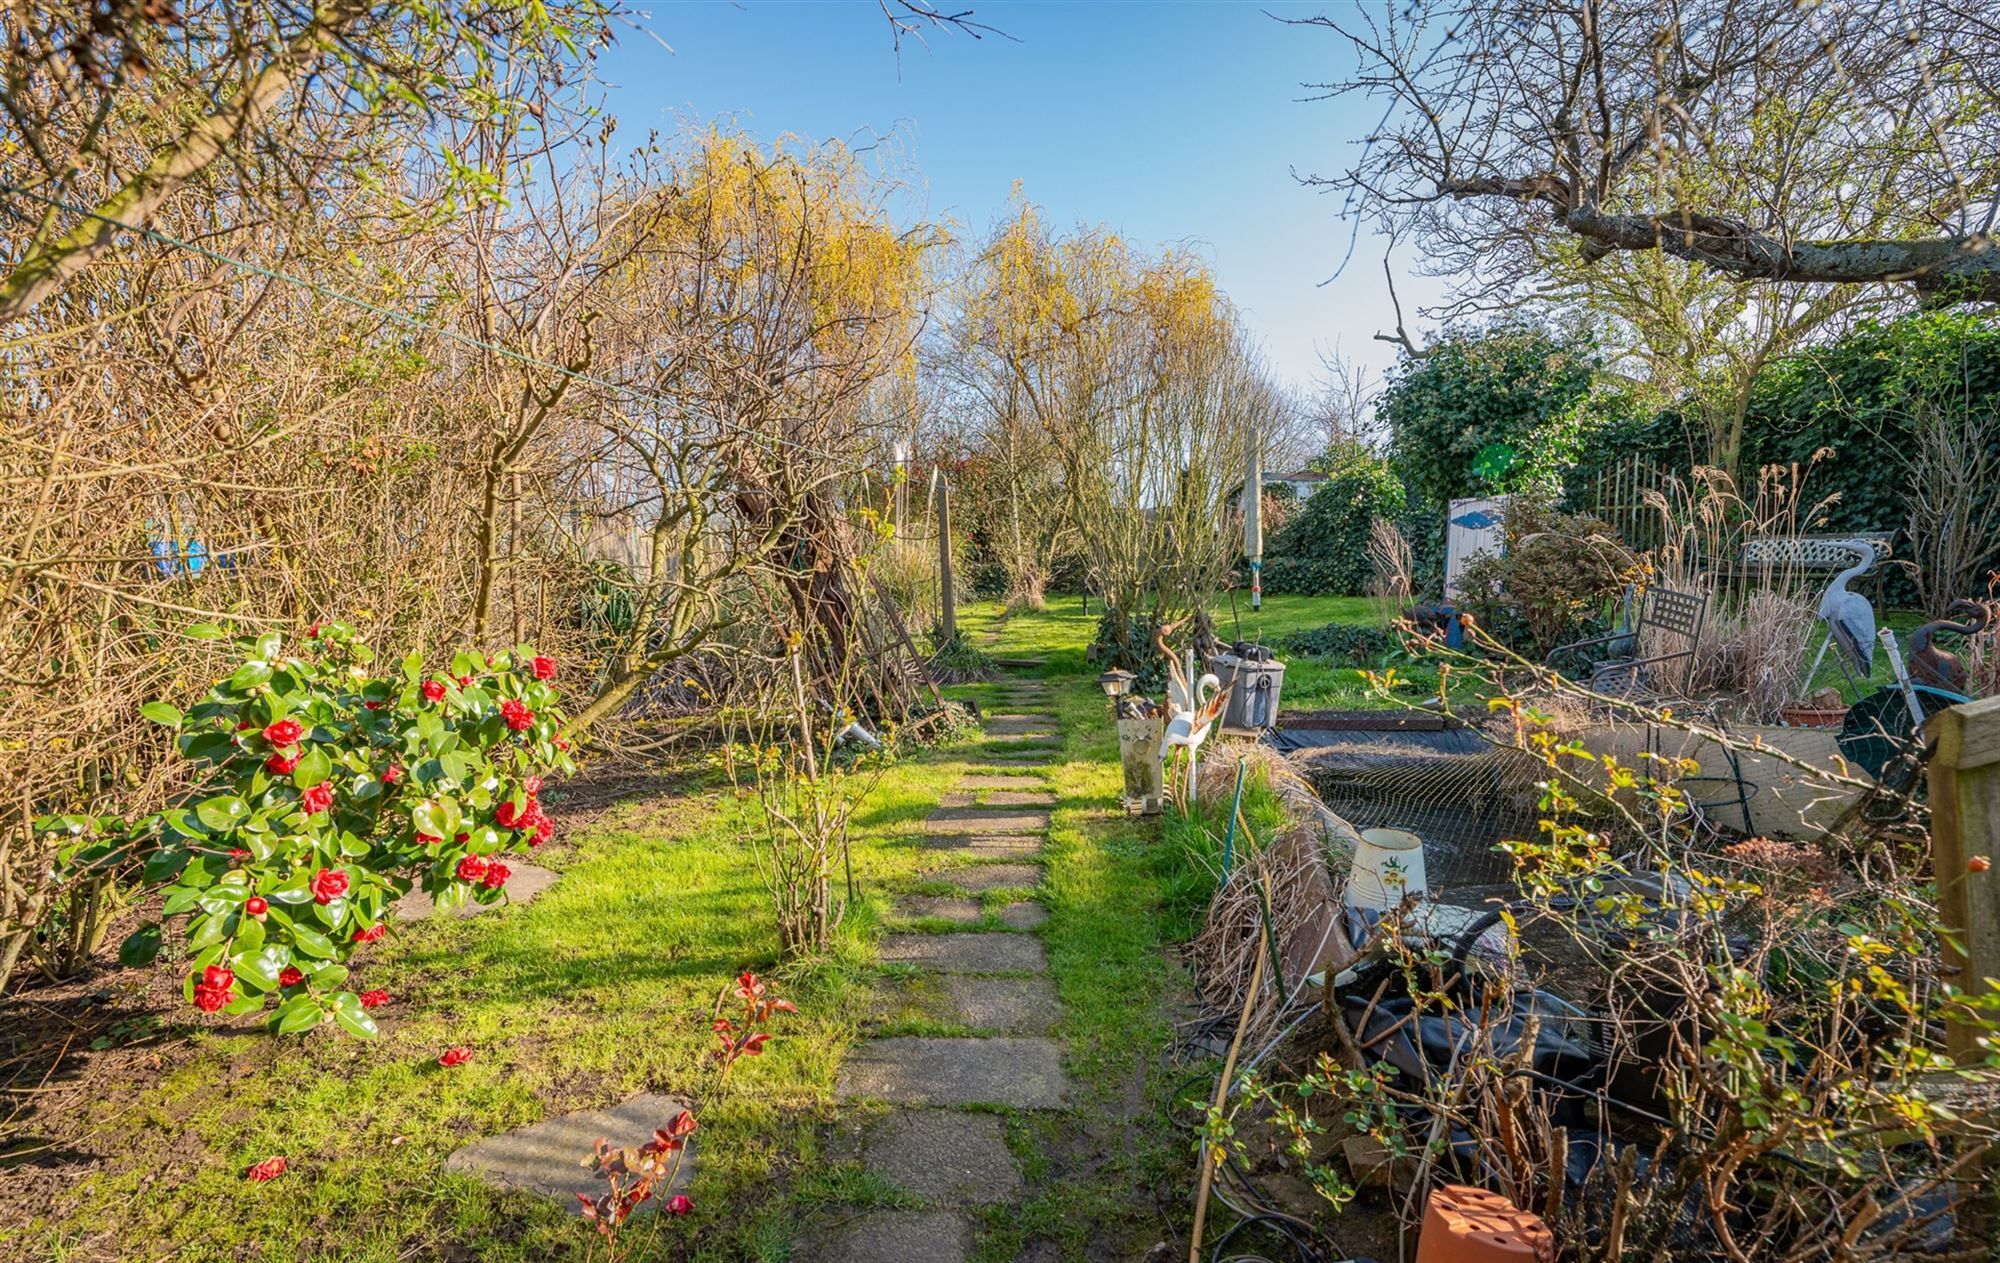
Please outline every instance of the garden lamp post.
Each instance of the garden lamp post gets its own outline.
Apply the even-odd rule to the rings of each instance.
[[[1159,752],[1165,729],[1165,712],[1145,699],[1131,695],[1136,679],[1130,672],[1114,668],[1100,675],[1097,682],[1111,704],[1115,726],[1118,734],[1124,785],[1123,801],[1128,809],[1147,814],[1159,814],[1164,795]]]

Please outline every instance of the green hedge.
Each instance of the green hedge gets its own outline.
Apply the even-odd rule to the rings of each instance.
[[[1340,664],[1359,667],[1377,665],[1397,644],[1390,629],[1377,625],[1334,622],[1315,628],[1293,633],[1285,640],[1285,647],[1291,654],[1331,658]]]
[[[1756,383],[1746,412],[1740,466],[1750,484],[1756,470],[1766,465],[1816,462],[1806,493],[1812,501],[1832,496],[1822,532],[1900,530],[1906,526],[1909,489],[1900,463],[1912,444],[1912,420],[1919,404],[1968,409],[1987,419],[1987,444],[2000,457],[2000,319],[1957,311],[1940,311],[1863,324],[1837,340],[1773,360]],[[1591,474],[1634,452],[1681,476],[1709,459],[1706,431],[1670,408],[1648,415],[1630,415],[1589,435],[1569,480],[1570,505],[1580,509]],[[1916,593],[1904,571],[1890,571],[1883,595],[1890,604],[1913,604]],[[2000,486],[1989,486],[1985,495],[2000,496]]]
[[[1272,540],[1263,573],[1266,592],[1308,595],[1365,595],[1373,575],[1366,548],[1371,525],[1378,515],[1396,520],[1405,511],[1405,491],[1385,460],[1362,450],[1344,454],[1330,469],[1328,477]]]

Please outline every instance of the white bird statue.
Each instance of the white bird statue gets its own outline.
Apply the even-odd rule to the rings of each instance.
[[[1164,784],[1165,763],[1175,746],[1188,750],[1188,794],[1194,794],[1198,775],[1198,751],[1225,707],[1227,691],[1213,673],[1204,673],[1189,686],[1189,676],[1193,670],[1192,651],[1186,671],[1168,647],[1164,637],[1175,628],[1163,626],[1156,631],[1155,644],[1168,665],[1167,700],[1168,718],[1157,756]]]
[[[1876,640],[1876,620],[1872,606],[1865,596],[1849,590],[1846,585],[1872,568],[1877,559],[1876,546],[1869,540],[1855,539],[1840,541],[1840,546],[1854,550],[1861,559],[1856,564],[1838,573],[1829,584],[1818,606],[1817,614],[1827,625],[1830,639],[1837,644],[1846,663],[1864,681],[1871,673]]]

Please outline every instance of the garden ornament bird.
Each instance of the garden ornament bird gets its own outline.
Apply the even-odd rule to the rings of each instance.
[[[1875,642],[1876,619],[1872,606],[1866,597],[1847,588],[1847,584],[1872,568],[1877,558],[1876,546],[1866,539],[1842,540],[1838,546],[1855,551],[1861,559],[1856,564],[1838,573],[1829,584],[1818,606],[1817,614],[1827,625],[1830,637],[1837,645],[1845,664],[1864,681],[1871,674]]]
[[[1188,784],[1191,793],[1195,782],[1199,748],[1224,710],[1228,691],[1214,674],[1203,674],[1190,685],[1189,676],[1193,669],[1192,658],[1186,669],[1166,643],[1166,636],[1181,624],[1161,626],[1155,633],[1154,644],[1166,662],[1168,671],[1167,694],[1168,719],[1158,753],[1164,779],[1164,764],[1175,746],[1188,750],[1189,771]]]
[[[1913,682],[1964,695],[1968,681],[1967,669],[1957,656],[1933,645],[1934,637],[1943,631],[1963,637],[1975,636],[1991,625],[1994,610],[1983,602],[1961,599],[1953,602],[1946,611],[1947,618],[1920,625],[1911,635],[1907,667]],[[1952,614],[1964,614],[1963,621],[1954,621]]]

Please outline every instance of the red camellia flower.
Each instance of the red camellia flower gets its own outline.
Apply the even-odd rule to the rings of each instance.
[[[461,1046],[455,1046],[448,1049],[436,1060],[441,1067],[450,1068],[464,1064],[472,1059],[472,1050]]]
[[[297,967],[287,966],[279,975],[280,986],[289,987],[300,985],[304,980],[304,975]]]
[[[225,990],[199,984],[194,990],[194,1002],[197,1008],[206,1013],[213,1013],[218,1011],[230,1002],[230,994]]]
[[[309,815],[325,811],[332,805],[334,797],[332,786],[324,782],[303,791],[301,795],[301,807]]]
[[[378,923],[355,931],[353,941],[360,943],[375,942],[386,934],[386,924]]]
[[[324,628],[324,623],[316,621],[310,625],[307,630],[306,634],[309,639],[316,639],[320,637]]]
[[[522,731],[532,727],[534,720],[534,713],[517,699],[507,699],[500,704],[500,712],[508,728],[515,731]]]
[[[502,887],[511,875],[511,871],[505,863],[496,860],[489,864],[482,879],[483,884],[487,887],[496,889]]]
[[[544,656],[536,656],[531,659],[530,667],[533,677],[540,681],[546,681],[554,678],[557,673],[557,665],[554,659]]]
[[[358,998],[360,1004],[363,1009],[373,1009],[389,1002],[390,997],[386,990],[376,989],[361,993]]]
[[[425,680],[421,686],[421,694],[425,700],[433,703],[441,701],[445,698],[447,690],[442,681],[434,680]]]
[[[297,755],[287,757],[280,753],[274,752],[265,762],[266,769],[274,774],[281,775],[287,775],[294,771],[300,761],[301,756]]]
[[[382,709],[384,703],[377,701],[364,701],[364,707],[370,711],[378,711]]]
[[[400,764],[392,762],[382,773],[381,780],[386,785],[393,785],[400,782],[404,774],[404,769]]]
[[[665,1204],[665,1209],[670,1213],[677,1216],[685,1216],[691,1212],[694,1204],[686,1194],[675,1194]]]
[[[234,978],[233,972],[224,966],[210,965],[203,970],[201,985],[221,990],[226,992],[233,986]]]
[[[455,835],[455,842],[462,844],[469,840],[469,833],[461,831]]]
[[[461,859],[456,867],[456,876],[461,880],[469,882],[479,882],[488,872],[488,863],[484,858],[477,855],[467,855]]]
[[[438,845],[442,843],[442,838],[428,834],[418,833],[415,840],[420,844],[426,846]]]
[[[245,914],[257,919],[263,919],[268,911],[268,903],[266,899],[260,896],[252,896],[246,899],[243,909]]]
[[[246,1170],[246,1178],[253,1182],[267,1182],[284,1174],[287,1169],[287,1159],[281,1156],[274,1156],[252,1165]]]
[[[350,883],[345,872],[321,868],[317,871],[311,880],[310,888],[316,903],[325,905],[346,892]]]
[[[570,748],[570,744],[566,738],[561,736],[558,736],[554,738],[552,743],[557,750],[567,752]]]
[[[527,842],[530,847],[538,847],[547,842],[553,835],[553,822],[545,817],[538,821],[534,832]]]
[[[272,745],[278,747],[286,747],[297,743],[303,735],[303,728],[298,722],[290,719],[284,719],[275,722],[265,728],[262,735]]]
[[[499,803],[494,812],[495,822],[505,828],[523,827],[527,809],[517,808],[510,798]]]
[[[228,853],[230,860],[239,862],[251,858],[251,852],[243,848],[231,848]]]
[[[461,688],[465,688],[471,683],[471,676],[462,675],[454,677],[455,682]]]

